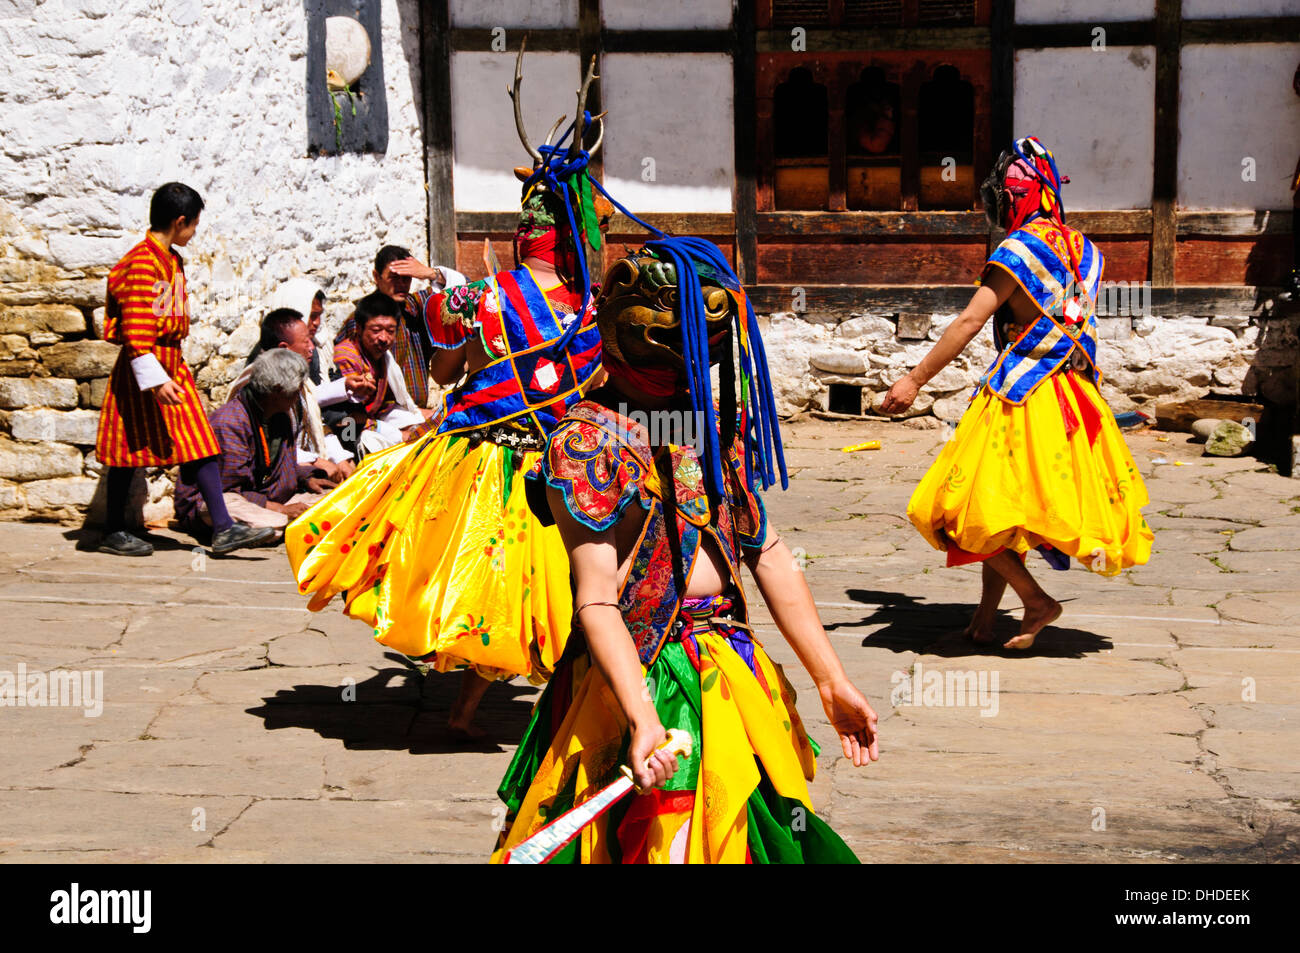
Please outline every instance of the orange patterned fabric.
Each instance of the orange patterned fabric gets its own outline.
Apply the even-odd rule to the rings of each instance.
[[[182,356],[182,344],[188,333],[190,321],[182,259],[173,250],[164,250],[148,236],[110,270],[106,306],[105,339],[123,345],[112,371],[101,414],[96,443],[96,456],[106,466],[167,466],[218,455],[221,450],[206,417],[193,377]],[[132,359],[152,353],[183,393],[180,405],[161,405],[154,394],[140,391],[131,367]]]

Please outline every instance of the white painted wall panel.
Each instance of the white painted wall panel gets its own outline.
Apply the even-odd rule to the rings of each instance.
[[[255,328],[270,290],[291,275],[310,274],[322,282],[331,297],[326,319],[334,328],[347,314],[345,303],[370,288],[373,255],[384,243],[407,245],[423,257],[427,235],[424,154],[420,125],[416,0],[383,0],[381,38],[389,128],[387,153],[309,158],[305,87],[307,26],[302,3],[205,5],[198,0],[171,0],[165,5],[136,0],[83,0],[76,4],[0,4],[0,44],[9,55],[0,111],[0,221],[8,222],[4,239],[51,266],[73,272],[110,266],[144,234],[152,190],[174,178],[195,187],[207,202],[197,236],[185,251],[195,309],[194,335]],[[25,17],[6,15],[26,5]]]
[[[1015,58],[1014,136],[1036,135],[1056,156],[1060,172],[1072,179],[1062,193],[1067,209],[1101,210],[1150,207],[1154,142],[1154,49],[1150,47],[1111,47],[1099,52],[1090,48],[1017,51]],[[995,150],[1008,144],[994,143]]]
[[[450,0],[449,9],[451,26],[456,27],[490,29],[499,25],[508,31],[514,28],[576,28],[578,16],[577,0],[475,0]],[[515,41],[508,36],[507,40],[513,48],[517,48]]]
[[[605,181],[613,196],[633,211],[662,211],[729,212],[733,209],[734,155],[733,79],[731,58],[724,54],[610,54],[603,59],[603,103],[610,112],[604,149]],[[654,182],[643,179],[646,158],[654,159]]]
[[[454,165],[453,174],[456,210],[513,211],[519,208],[520,186],[512,171],[517,166],[531,166],[531,161],[516,132],[513,108],[507,90],[513,81],[516,53],[453,52],[451,63],[452,106],[454,137]],[[534,146],[540,146],[553,123],[563,114],[571,120],[581,79],[577,53],[526,53],[521,98],[528,135]]]
[[[1300,97],[1293,92],[1291,79],[1300,57],[1300,43],[1280,44],[1188,45],[1181,53],[1178,184],[1179,205],[1190,208],[1257,209],[1285,209],[1293,205],[1289,184],[1300,150]],[[1243,181],[1243,159],[1254,159],[1254,181]]]
[[[1124,21],[1152,19],[1154,15],[1155,0],[1015,0],[1015,18],[1017,23],[1025,24]],[[1184,13],[1188,3],[1184,1]]]
[[[1185,19],[1269,16],[1291,16],[1300,15],[1300,3],[1295,0],[1182,0],[1182,14]]]
[[[732,0],[657,0],[653,4],[641,0],[603,0],[601,5],[604,25],[611,29],[727,29],[732,23]]]

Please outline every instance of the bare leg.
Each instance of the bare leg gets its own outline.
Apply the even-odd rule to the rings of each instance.
[[[1007,582],[1021,599],[1024,609],[1020,633],[1005,643],[1003,647],[1011,649],[1027,649],[1031,647],[1038,632],[1061,615],[1061,606],[1042,589],[1016,555],[1007,550],[986,560]]]
[[[982,589],[981,600],[964,634],[978,644],[990,644],[993,640],[993,628],[997,610],[1007,587],[1007,581],[987,559],[982,563]]]
[[[486,733],[472,724],[477,709],[491,681],[481,677],[472,669],[467,669],[463,676],[460,692],[452,707],[449,718],[449,728],[454,732],[473,738],[480,738]]]

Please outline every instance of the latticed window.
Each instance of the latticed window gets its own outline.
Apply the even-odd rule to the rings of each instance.
[[[846,59],[790,68],[772,88],[772,208],[779,210],[963,210],[972,208],[975,200],[975,163],[976,99],[974,85],[955,67],[946,63],[900,62],[896,53],[887,67],[858,65]],[[904,128],[908,112],[914,117],[914,147],[907,151]],[[907,90],[899,80],[909,77]]]
[[[919,0],[917,21],[919,25],[972,26],[975,22],[975,0]]]
[[[770,10],[769,25],[774,28],[802,27],[807,29],[848,28],[967,27],[976,25],[988,13],[977,0],[834,0],[766,0]],[[987,8],[989,0],[984,0],[983,7]]]
[[[788,80],[776,88],[773,100],[773,153],[775,160],[775,182],[782,208],[805,210],[825,209],[829,187],[828,98],[826,86],[816,83],[809,70],[798,68],[791,71]]]
[[[844,0],[844,26],[858,28],[883,27],[899,27],[903,26],[904,5],[902,0]]]
[[[893,210],[901,208],[901,157],[900,134],[901,105],[900,86],[888,80],[883,69],[872,67],[862,71],[857,81],[848,87],[845,98],[846,148],[846,208],[857,210]]]
[[[828,0],[772,0],[772,25],[779,27],[803,27],[808,28],[832,26]]]

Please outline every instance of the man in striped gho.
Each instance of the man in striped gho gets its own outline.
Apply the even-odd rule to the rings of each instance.
[[[269,541],[274,531],[235,522],[227,511],[222,496],[217,456],[221,450],[206,418],[192,374],[182,357],[182,345],[190,325],[183,261],[175,249],[186,245],[196,232],[203,203],[197,191],[175,181],[158,188],[151,201],[149,233],[109,272],[104,339],[122,345],[104,400],[97,434],[96,457],[107,469],[107,499],[106,532],[98,550],[115,555],[148,556],[154,547],[126,530],[128,495],[135,468],[180,465],[182,478],[197,485],[213,516],[212,552],[219,554]]]
[[[380,292],[374,292],[359,300],[351,322],[353,329],[350,335],[336,341],[334,352],[336,371],[350,381],[359,381],[359,385],[347,385],[356,402],[340,405],[350,412],[354,426],[334,425],[344,447],[355,449],[358,457],[401,443],[415,434],[414,428],[422,426],[434,412],[421,407],[408,390],[406,380],[394,354],[395,341],[399,339],[401,315],[398,303],[391,297]]]
[[[387,295],[397,306],[397,324],[391,350],[393,358],[402,375],[405,386],[416,407],[424,408],[428,406],[430,363],[437,346],[431,341],[428,328],[430,317],[436,319],[444,291],[452,287],[466,284],[466,277],[453,269],[443,266],[426,266],[412,256],[409,250],[401,246],[385,245],[376,256],[373,275],[377,293]],[[335,344],[357,336],[355,315],[347,319],[335,339]],[[411,288],[414,277],[429,281],[429,287],[413,294]]]

